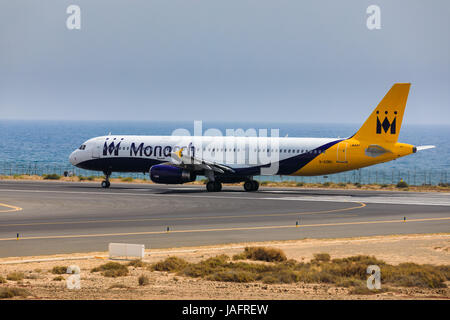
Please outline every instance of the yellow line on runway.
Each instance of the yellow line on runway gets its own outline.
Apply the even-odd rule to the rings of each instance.
[[[260,230],[271,229],[275,229],[298,228],[294,225],[287,225],[283,226],[272,226],[250,227],[222,228],[204,229],[182,230],[174,230],[169,232],[163,231],[136,232],[130,233],[119,233],[97,234],[71,235],[38,236],[30,237],[22,237],[21,240],[32,240],[53,239],[76,238],[106,237],[111,236],[124,236],[147,235],[179,233],[192,233],[209,232],[232,231]],[[405,222],[402,220],[390,220],[349,222],[337,223],[319,224],[299,225],[300,228],[311,227],[322,227],[333,226],[354,225],[375,224],[398,223],[407,223],[416,222],[435,221],[450,220],[449,216],[444,218],[432,218],[414,219],[410,219]],[[2,238],[0,241],[12,241],[10,240],[19,241],[15,238]]]
[[[11,212],[19,211],[24,210],[20,207],[14,206],[2,203],[0,203],[0,206],[6,207],[10,209],[4,210],[0,210],[0,213]]]
[[[272,214],[252,214],[248,215],[228,216],[201,216],[182,218],[171,217],[165,218],[155,218],[133,219],[100,220],[75,221],[67,222],[51,222],[33,223],[11,224],[6,224],[0,225],[0,227],[22,226],[45,225],[55,225],[78,224],[101,223],[115,223],[132,222],[155,221],[168,221],[172,220],[179,221],[187,220],[204,219],[227,219],[232,218],[265,217],[281,216],[300,215],[304,215],[321,214],[348,211],[365,207],[366,204],[359,202],[353,202],[359,204],[359,206],[351,207],[347,208],[335,209],[320,211],[312,211],[288,213]]]

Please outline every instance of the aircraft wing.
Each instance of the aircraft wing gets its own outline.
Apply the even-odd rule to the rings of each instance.
[[[233,169],[227,166],[208,161],[201,159],[188,155],[183,155],[183,149],[180,149],[179,151],[171,153],[171,164],[187,169],[196,171],[201,170],[211,170],[222,174],[226,172],[234,173]]]

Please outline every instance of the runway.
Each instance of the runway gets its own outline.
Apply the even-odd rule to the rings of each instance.
[[[101,189],[97,183],[89,183],[21,181],[0,181],[0,257],[21,256],[81,252],[106,251],[109,242],[121,242],[145,244],[146,248],[163,248],[183,246],[210,245],[224,243],[312,238],[332,238],[396,234],[450,232],[450,195],[446,193],[425,193],[349,190],[328,190],[285,188],[262,188],[257,192],[243,192],[241,187],[224,186],[223,193],[206,193],[204,186],[178,186],[131,184],[113,184],[110,189]]]

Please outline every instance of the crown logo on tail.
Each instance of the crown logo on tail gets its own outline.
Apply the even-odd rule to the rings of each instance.
[[[383,130],[386,134],[390,128],[390,134],[396,134],[396,119],[397,111],[394,111],[395,117],[394,115],[394,119],[390,122],[387,116],[389,111],[385,111],[385,115],[386,115],[383,121],[381,123],[379,116],[378,117],[379,111],[377,111],[377,119],[376,134],[382,134]]]

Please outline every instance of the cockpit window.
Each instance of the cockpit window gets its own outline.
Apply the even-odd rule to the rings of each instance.
[[[86,144],[85,146],[84,144],[80,146],[79,149],[80,150],[85,150],[86,146]]]

